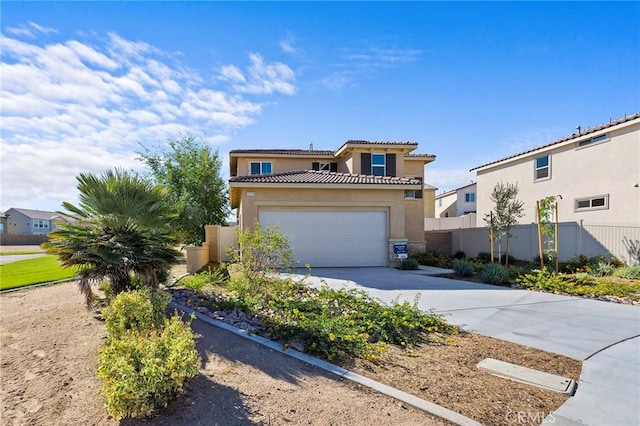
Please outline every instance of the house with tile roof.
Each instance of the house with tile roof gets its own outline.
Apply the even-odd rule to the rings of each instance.
[[[57,224],[61,222],[68,222],[72,219],[66,216],[56,212],[17,208],[11,208],[4,212],[4,232],[8,234],[19,235],[45,235],[57,228]]]
[[[386,266],[397,261],[402,246],[424,250],[424,166],[435,160],[435,155],[414,153],[418,146],[416,142],[377,142],[349,140],[336,150],[292,150],[270,149],[234,150],[230,151],[230,171],[229,190],[232,209],[237,209],[238,227],[251,230],[256,222],[263,226],[276,225],[289,237],[295,260],[299,266],[310,265],[314,267],[349,266]]]
[[[461,216],[472,213],[476,213],[476,183],[474,182],[450,191],[444,192],[435,196],[435,217],[440,218]]]
[[[574,133],[529,150],[470,169],[477,172],[477,218],[482,218],[492,210],[493,206],[489,196],[498,182],[517,184],[519,189],[518,199],[524,202],[524,216],[520,220],[521,224],[537,222],[536,211],[536,201],[551,196],[558,196],[558,216],[560,222],[576,222],[587,221],[591,223],[640,225],[640,112],[593,127],[584,129],[578,126]]]

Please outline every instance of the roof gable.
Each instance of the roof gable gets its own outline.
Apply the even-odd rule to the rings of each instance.
[[[10,212],[12,210],[18,212],[31,219],[42,220],[52,220],[61,216],[59,213],[55,212],[35,210],[30,209],[16,208],[10,208],[5,214]]]
[[[638,119],[640,119],[640,112],[639,112],[632,115],[621,118],[617,120],[611,120],[607,123],[602,124],[591,128],[587,128],[587,130],[565,136],[543,145],[512,155],[470,169],[471,172],[485,167],[515,158],[557,145],[566,142],[603,130]]]

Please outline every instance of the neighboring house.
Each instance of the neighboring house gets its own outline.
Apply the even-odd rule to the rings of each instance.
[[[436,159],[433,155],[412,153],[419,144],[411,142],[374,142],[349,140],[336,150],[279,150],[275,149],[237,150],[230,151],[230,174],[229,187],[231,207],[237,210],[238,224],[241,229],[251,229],[257,221],[262,225],[277,225],[289,237],[298,266],[309,264],[313,267],[346,266],[385,266],[394,261],[394,244],[407,243],[424,249],[424,213],[423,190],[424,166]]]
[[[440,218],[461,216],[472,213],[476,213],[476,183],[473,183],[435,196],[435,217]]]
[[[558,214],[560,222],[578,222],[585,221],[604,224],[640,224],[640,112],[587,130],[577,127],[577,132],[533,149],[517,154],[471,169],[477,172],[477,215],[482,218],[494,208],[489,196],[498,182],[517,184],[519,189],[518,199],[524,202],[524,214],[519,223],[536,223],[536,201],[551,196],[558,196]]]
[[[61,222],[69,222],[70,218],[55,212],[43,211],[18,208],[11,208],[3,213],[6,219],[6,233],[16,235],[45,235],[57,228],[56,223]]]

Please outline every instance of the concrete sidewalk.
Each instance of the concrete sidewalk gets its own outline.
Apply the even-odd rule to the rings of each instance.
[[[640,425],[640,308],[612,303],[488,285],[432,276],[438,270],[402,271],[390,268],[318,268],[305,278],[306,269],[294,277],[315,286],[326,285],[332,288],[355,288],[367,291],[370,295],[388,303],[394,300],[412,300],[419,295],[418,306],[425,311],[432,311],[445,315],[450,322],[460,325],[466,330],[559,354],[583,361],[583,368],[576,395],[548,417],[546,422],[558,425]]]

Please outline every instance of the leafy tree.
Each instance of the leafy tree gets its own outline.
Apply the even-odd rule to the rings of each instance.
[[[153,152],[146,148],[144,153],[139,153],[149,170],[153,181],[167,189],[171,203],[175,208],[177,216],[172,222],[179,239],[182,243],[199,245],[204,239],[204,226],[211,224],[225,225],[229,210],[227,193],[225,183],[221,176],[222,163],[217,151],[212,150],[205,142],[199,141],[192,135],[187,134],[178,139],[168,139],[168,148]]]
[[[556,196],[549,196],[538,201],[539,211],[539,225],[541,234],[547,237],[546,242],[547,247],[544,249],[542,258],[540,260],[543,266],[546,259],[549,263],[550,262],[557,257],[555,242],[555,231],[553,213],[553,208],[556,202]]]
[[[504,184],[500,181],[492,191],[490,198],[494,205],[493,214],[487,214],[484,218],[485,223],[492,228],[500,238],[506,237],[506,266],[508,266],[509,244],[509,240],[511,236],[510,229],[518,223],[518,219],[524,215],[523,210],[524,203],[516,198],[519,191],[517,184]]]
[[[64,201],[63,206],[67,211],[62,213],[73,218],[74,222],[63,224],[49,235],[50,241],[44,245],[48,252],[57,255],[64,266],[77,266],[79,270],[79,284],[81,293],[85,296],[88,308],[93,306],[94,296],[90,285],[108,279],[113,296],[135,287],[137,282],[153,289],[166,277],[171,266],[176,263],[180,255],[173,247],[176,242],[171,236],[167,222],[172,218],[166,200],[166,191],[135,175],[120,169],[98,176],[88,173],[78,175],[79,207]]]
[[[267,226],[263,227],[257,222],[253,231],[237,229],[236,234],[237,245],[228,247],[227,252],[232,263],[238,264],[243,277],[247,279],[247,288],[257,290],[263,283],[264,279],[279,269],[286,269],[293,266],[293,253],[290,247],[288,237],[276,226]]]

